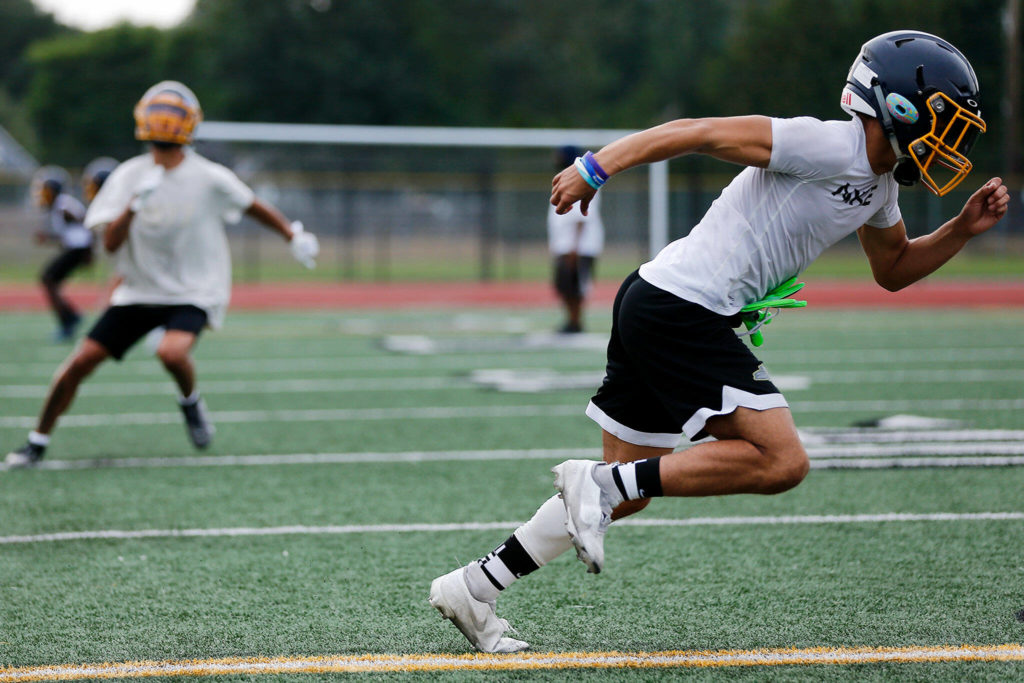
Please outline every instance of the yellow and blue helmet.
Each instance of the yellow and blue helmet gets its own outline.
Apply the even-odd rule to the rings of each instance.
[[[163,81],[148,89],[136,105],[134,111],[136,125],[135,136],[137,140],[186,145],[190,144],[196,127],[202,119],[202,111],[198,100],[193,92],[185,85],[176,81]]]

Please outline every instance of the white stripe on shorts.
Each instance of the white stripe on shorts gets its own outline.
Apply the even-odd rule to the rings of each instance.
[[[781,393],[758,395],[725,385],[722,391],[722,408],[718,410],[707,408],[700,408],[683,426],[683,431],[691,439],[705,428],[707,420],[715,416],[733,413],[739,406],[761,411],[773,408],[788,407],[788,403]]]
[[[587,407],[586,414],[606,431],[622,440],[636,445],[669,448],[675,449],[681,441],[682,433],[649,433],[635,430],[613,419],[591,401]]]

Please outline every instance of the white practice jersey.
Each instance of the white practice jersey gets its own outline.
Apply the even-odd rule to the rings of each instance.
[[[224,224],[237,222],[254,201],[254,193],[232,171],[188,149],[184,161],[164,174],[162,182],[145,201],[139,213],[133,218],[126,241],[116,253],[116,269],[124,278],[112,295],[111,305],[150,304],[192,304],[207,312],[210,326],[216,328],[222,323],[230,296],[231,264]],[[123,161],[109,176],[87,211],[86,226],[94,230],[110,223],[126,209],[141,177],[156,166],[150,154]]]
[[[745,305],[759,299],[776,286],[802,272],[825,249],[865,225],[881,228],[893,227],[902,218],[897,204],[898,188],[890,172],[880,176],[872,172],[866,154],[865,132],[859,119],[825,122],[809,117],[772,120],[772,153],[767,169],[747,167],[723,191],[688,236],[670,243],[651,261],[640,267],[640,276],[653,285],[723,315],[734,315]]]
[[[548,205],[548,236],[550,252],[557,256],[575,251],[582,256],[597,257],[602,252],[604,241],[604,230],[600,212],[600,192],[592,200],[589,206],[587,215],[583,215],[577,202],[571,210],[562,215],[556,214],[554,206]],[[582,222],[582,230],[578,227]]]
[[[66,249],[79,249],[92,247],[93,235],[83,224],[86,211],[82,202],[70,195],[61,193],[57,196],[47,214],[49,233],[60,240],[62,247]]]

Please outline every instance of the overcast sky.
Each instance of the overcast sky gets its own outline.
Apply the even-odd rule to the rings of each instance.
[[[36,5],[48,12],[52,12],[60,22],[81,28],[90,30],[107,27],[124,20],[140,25],[171,26],[182,20],[194,6],[196,0],[32,0]]]

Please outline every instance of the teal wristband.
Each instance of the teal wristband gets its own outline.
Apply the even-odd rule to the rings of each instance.
[[[592,187],[597,190],[601,187],[590,175],[580,157],[578,157],[574,162],[574,166],[582,178]]]

